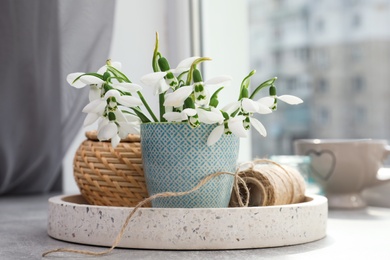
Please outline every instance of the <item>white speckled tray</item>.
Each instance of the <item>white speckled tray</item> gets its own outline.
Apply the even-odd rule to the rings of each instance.
[[[137,211],[130,222],[119,246],[125,248],[189,250],[206,250],[256,248],[272,247],[299,244],[318,240],[326,236],[326,228],[328,211],[327,198],[315,195],[306,198],[304,203],[277,206],[241,208],[189,209],[173,208],[142,208]],[[132,208],[97,206],[90,205],[79,195],[71,196],[57,196],[49,199],[48,234],[56,239],[85,244],[103,246],[111,246],[125,220]]]

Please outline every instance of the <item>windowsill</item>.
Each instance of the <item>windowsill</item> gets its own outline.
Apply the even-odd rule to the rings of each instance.
[[[329,210],[327,237],[318,241],[294,246],[260,249],[213,251],[169,251],[116,249],[103,259],[124,259],[128,258],[137,259],[248,259],[254,259],[258,257],[286,257],[290,259],[327,259],[345,257],[352,259],[384,259],[390,255],[390,249],[388,245],[388,239],[390,227],[390,208],[369,207],[361,210]],[[104,248],[79,245],[60,241],[51,238],[46,234],[48,200],[49,195],[18,197],[0,197],[0,246],[0,259],[20,259],[24,258],[35,259],[40,257],[43,252],[61,247],[99,251]],[[62,253],[55,253],[63,259],[73,259],[75,255]]]

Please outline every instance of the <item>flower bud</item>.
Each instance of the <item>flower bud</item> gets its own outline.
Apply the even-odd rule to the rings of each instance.
[[[269,92],[270,96],[276,96],[276,87],[273,85],[271,85],[270,89],[269,87]]]
[[[161,70],[162,71],[164,72],[170,70],[170,67],[168,62],[166,58],[162,57],[158,59],[158,64]]]
[[[203,81],[200,71],[198,69],[194,69],[193,74],[193,81],[196,82],[201,82]]]

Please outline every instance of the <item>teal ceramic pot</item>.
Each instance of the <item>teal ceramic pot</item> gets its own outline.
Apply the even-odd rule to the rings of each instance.
[[[236,169],[239,147],[239,138],[233,135],[223,136],[217,143],[212,146],[207,146],[207,138],[216,125],[203,124],[196,128],[192,128],[186,123],[150,123],[141,125],[141,140],[142,156],[145,178],[149,196],[159,193],[166,192],[178,192],[189,191],[199,183],[206,176],[218,172],[225,171],[234,173]],[[228,207],[232,189],[234,177],[230,175],[221,175],[214,178],[209,182],[193,193],[177,197],[158,198],[152,201],[152,207],[175,208],[215,208]]]

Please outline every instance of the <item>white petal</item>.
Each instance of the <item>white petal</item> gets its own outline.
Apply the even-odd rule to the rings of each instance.
[[[134,115],[129,114],[125,114],[125,119],[126,117],[127,122],[132,124],[137,125],[141,124],[141,121],[139,117]]]
[[[117,99],[118,102],[123,105],[126,106],[130,107],[139,106],[143,104],[141,100],[138,98],[131,96],[119,96]]]
[[[247,112],[254,113],[258,111],[260,106],[258,102],[256,102],[248,98],[243,98],[242,101],[242,107],[246,113]]]
[[[101,89],[98,87],[93,85],[90,87],[89,96],[89,101],[94,101],[92,100],[100,99],[100,97]]]
[[[257,112],[257,113],[262,114],[267,114],[272,113],[272,109],[269,109],[271,108],[261,103],[257,102],[259,106],[259,108]]]
[[[157,95],[163,93],[165,93],[170,87],[170,86],[166,81],[164,78],[159,81],[157,86],[155,86],[155,89],[154,94]]]
[[[120,94],[118,90],[112,89],[108,91],[107,91],[104,96],[104,100],[106,100],[110,97],[115,97],[117,100],[120,96]]]
[[[74,81],[75,79],[84,74],[85,73],[78,72],[76,73],[74,73],[68,74],[66,79],[68,83],[72,86],[76,88],[81,88],[86,86],[87,85],[79,80],[81,79],[78,79],[75,83]]]
[[[82,112],[87,113],[94,113],[101,114],[103,113],[107,103],[103,100],[102,99],[98,99],[93,101],[92,101],[83,108]]]
[[[115,61],[111,61],[111,66],[117,69],[117,70],[121,70],[122,68],[122,63],[120,62]]]
[[[189,108],[187,108],[183,110],[182,113],[186,114],[188,116],[194,116],[198,113],[197,112],[195,109]]]
[[[95,113],[88,113],[84,121],[83,126],[88,126],[94,123],[99,117],[99,115]]]
[[[120,138],[118,134],[117,134],[111,138],[111,144],[114,149],[120,142]]]
[[[142,90],[142,87],[140,85],[132,83],[122,82],[124,83],[117,83],[113,84],[113,87],[122,91],[127,92],[136,92]]]
[[[241,102],[240,101],[236,101],[231,103],[230,103],[226,105],[226,106],[222,108],[222,111],[224,111],[228,113],[229,114],[233,113],[235,111],[240,108],[241,104]]]
[[[221,137],[224,132],[224,126],[222,125],[220,125],[213,129],[209,136],[207,141],[207,145],[210,146],[216,143]]]
[[[163,117],[169,122],[180,122],[184,120],[188,119],[188,117],[186,115],[179,112],[168,112],[163,115]],[[183,120],[183,114],[185,118]]]
[[[164,106],[168,106],[179,107],[183,105],[185,100],[190,96],[193,91],[193,86],[183,86],[185,87],[181,87],[175,91],[171,93],[166,95],[166,100],[165,98]]]
[[[254,118],[250,118],[251,124],[261,135],[265,137],[267,134],[266,130],[264,126],[261,122]]]
[[[187,70],[189,70],[192,64],[195,60],[199,58],[200,57],[192,57],[182,60],[174,70],[171,71],[174,73],[175,73],[179,74]]]
[[[120,138],[125,138],[129,135],[127,134],[138,134],[139,132],[137,130],[136,126],[132,124],[128,123],[122,123],[119,128],[118,130],[118,134]]]
[[[80,78],[80,80],[82,83],[91,85],[92,84],[100,85],[105,82],[101,79],[95,76],[89,75],[85,75]]]
[[[144,77],[141,77],[140,81],[146,85],[150,86],[154,86],[153,87],[157,85],[161,79],[163,79],[166,74],[166,72],[154,72],[156,73],[152,73],[142,76]]]
[[[117,125],[113,122],[109,122],[109,123],[105,125],[99,130],[98,131],[98,136],[97,136],[100,141],[107,140],[111,139],[112,138],[116,135],[117,135],[118,130]]]
[[[291,95],[282,95],[277,97],[278,99],[283,101],[291,105],[296,105],[304,102],[303,101],[303,100],[298,97]]]
[[[221,112],[217,110],[207,111],[203,109],[198,109],[198,113],[199,121],[206,124],[222,123],[224,118]]]
[[[258,102],[269,108],[273,107],[274,105],[275,98],[271,96],[267,96],[269,97],[264,97],[259,99],[257,102]]]
[[[243,120],[246,118],[243,116],[236,116],[228,121],[228,126],[230,131],[235,135],[239,137],[247,137],[247,129],[246,131],[243,125]]]
[[[116,118],[116,122],[120,123],[121,122],[127,122],[127,121],[123,113],[120,109],[116,109],[114,112]]]
[[[218,76],[205,81],[204,84],[204,85],[211,86],[227,86],[232,81],[232,77],[225,75],[221,75],[223,76]]]

